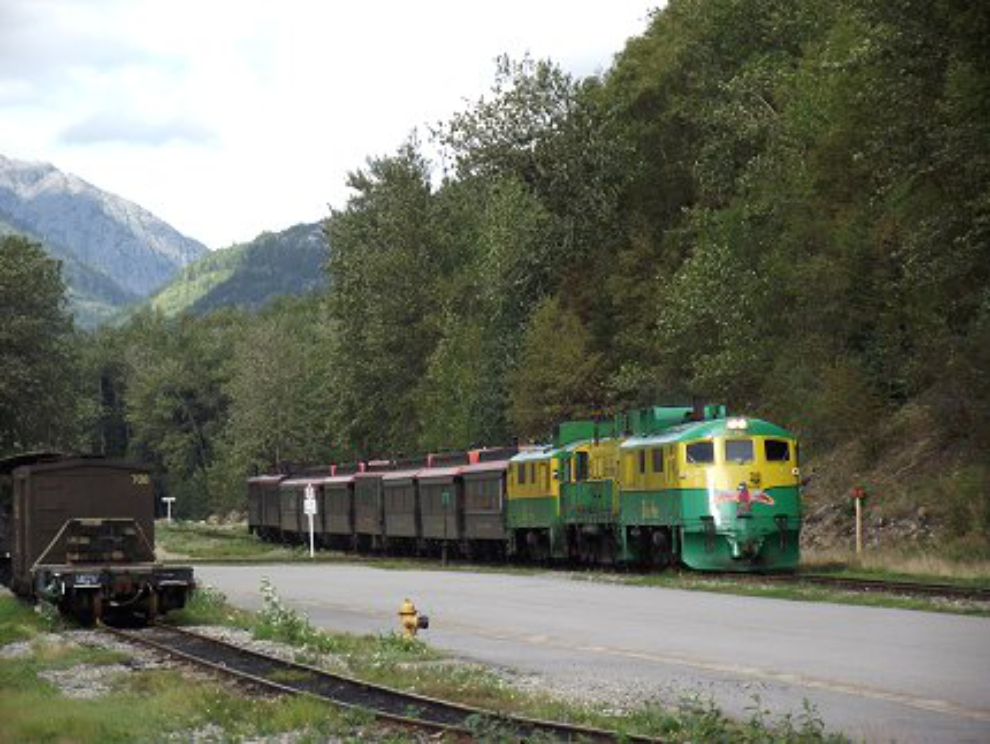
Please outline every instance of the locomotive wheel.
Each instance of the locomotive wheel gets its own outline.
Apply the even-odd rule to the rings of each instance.
[[[91,626],[103,619],[103,605],[102,596],[97,592],[91,591],[77,593],[73,602],[73,613],[79,622],[85,626]]]
[[[650,562],[655,566],[659,568],[664,568],[670,565],[673,561],[673,557],[671,551],[671,543],[667,531],[663,529],[652,531],[651,539],[650,554]]]
[[[152,589],[149,592],[145,602],[145,613],[146,621],[150,624],[155,621],[159,613],[159,597],[158,592]]]

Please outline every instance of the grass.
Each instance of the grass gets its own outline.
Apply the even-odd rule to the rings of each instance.
[[[96,699],[80,700],[67,698],[41,676],[44,672],[81,666],[117,664],[128,658],[120,653],[63,641],[42,634],[66,627],[39,614],[29,606],[10,596],[0,596],[0,648],[17,641],[31,641],[30,654],[23,657],[0,659],[0,742],[131,742],[136,740],[159,741],[172,734],[179,740],[190,740],[193,731],[209,729],[208,741],[275,736],[289,732],[304,732],[300,741],[318,742],[337,737],[356,742],[370,736],[382,741],[404,741],[401,735],[372,722],[367,715],[355,715],[312,700],[292,698],[265,699],[245,696],[237,690],[217,683],[191,679],[172,669],[124,673],[113,681],[111,692]]]
[[[621,578],[622,583],[641,586],[653,586],[685,590],[716,592],[735,595],[808,602],[824,602],[840,604],[990,617],[990,609],[985,604],[966,600],[903,596],[870,592],[861,592],[808,584],[780,584],[772,581],[760,582],[758,578],[742,580],[688,572],[669,572],[664,574]]]
[[[197,560],[220,561],[230,560],[271,561],[287,561],[308,559],[308,552],[302,548],[265,543],[247,532],[243,525],[209,525],[191,522],[157,522],[156,527],[156,543],[168,555],[175,555],[177,560]]]
[[[982,560],[963,562],[929,554],[886,550],[865,552],[857,556],[853,550],[833,550],[807,553],[802,558],[803,569],[810,573],[823,573],[854,577],[863,577],[894,581],[910,581],[915,580],[937,582],[964,586],[990,587],[990,562]]]
[[[19,641],[24,641],[32,639],[42,632],[55,630],[60,627],[60,621],[57,615],[41,605],[35,607],[6,596],[0,596],[0,646]]]

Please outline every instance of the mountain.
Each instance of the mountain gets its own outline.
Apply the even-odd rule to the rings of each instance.
[[[49,164],[14,160],[0,155],[0,230],[20,233],[39,241],[51,255],[62,260],[74,312],[82,316],[80,325],[92,325],[118,308],[148,295],[171,279],[180,269],[209,252],[201,243],[185,236],[137,204],[99,189],[74,175],[64,173]]]
[[[48,253],[61,261],[63,277],[66,284],[68,304],[77,326],[86,329],[93,329],[117,315],[123,307],[135,304],[141,300],[140,296],[124,289],[107,276],[79,261],[65,251],[52,250],[46,246]],[[44,241],[26,230],[16,228],[0,219],[0,236],[15,234],[23,236],[43,245]]]
[[[257,309],[273,298],[283,295],[298,295],[325,287],[324,266],[327,248],[321,223],[303,223],[277,233],[265,232],[250,242],[215,251],[188,266],[170,283],[150,299],[151,306],[170,316],[186,311],[201,313],[222,307]]]

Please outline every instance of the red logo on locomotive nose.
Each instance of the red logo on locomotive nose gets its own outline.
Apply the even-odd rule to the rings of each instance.
[[[734,502],[739,505],[740,510],[747,510],[751,509],[753,503],[759,503],[773,506],[775,502],[772,496],[761,490],[751,492],[745,483],[741,483],[735,491],[724,490],[716,491],[714,495],[716,504]]]

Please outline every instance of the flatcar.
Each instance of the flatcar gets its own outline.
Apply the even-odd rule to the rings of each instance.
[[[565,422],[557,428],[552,444],[433,455],[403,462],[381,461],[335,466],[332,478],[309,482],[295,475],[285,487],[310,482],[317,488],[319,512],[315,527],[319,544],[362,551],[492,558],[511,557],[542,562],[637,565],[658,568],[680,563],[694,569],[741,571],[791,569],[799,562],[800,509],[797,442],[786,430],[756,418],[728,417],[722,406],[641,408],[606,420]],[[282,499],[282,539],[296,540],[300,508],[299,503]],[[249,482],[249,499],[259,499],[259,485],[270,482],[258,477]],[[264,507],[252,506],[248,513],[264,514]]]
[[[183,607],[194,586],[192,568],[157,564],[154,552],[154,501],[150,474],[146,468],[122,461],[48,453],[37,453],[0,460],[0,546],[0,577],[15,593],[25,597],[49,601],[88,624],[107,616],[137,616],[149,621],[161,614]]]

